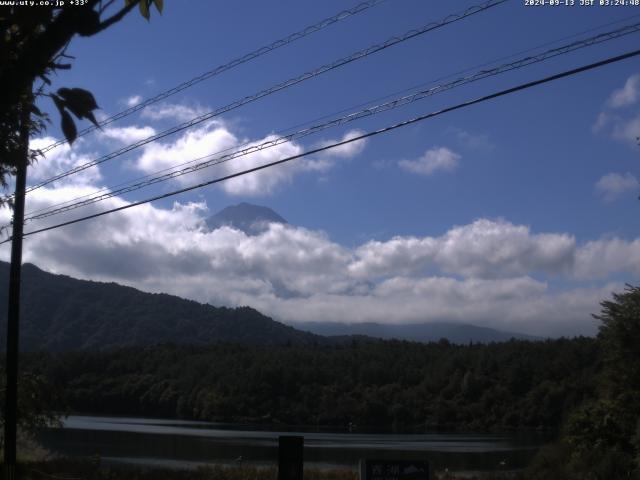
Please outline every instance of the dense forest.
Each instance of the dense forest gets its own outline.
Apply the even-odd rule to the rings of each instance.
[[[221,345],[205,347],[165,346],[138,348],[131,347],[99,352],[71,352],[59,354],[33,354],[26,357],[23,364],[32,371],[41,374],[58,390],[66,393],[68,405],[72,412],[139,415],[222,421],[344,426],[351,422],[363,426],[472,429],[477,430],[513,428],[553,428],[559,426],[573,408],[595,395],[593,379],[601,364],[601,356],[595,339],[578,338],[539,342],[515,341],[494,344],[454,345],[446,341],[427,344],[393,341],[354,341],[344,345],[250,347],[237,345]]]

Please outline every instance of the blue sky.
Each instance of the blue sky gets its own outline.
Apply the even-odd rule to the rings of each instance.
[[[36,236],[25,242],[25,258],[48,270],[91,279],[117,281],[151,291],[164,291],[216,304],[251,305],[283,321],[328,320],[411,322],[435,320],[463,321],[542,335],[593,333],[595,326],[588,313],[597,311],[599,301],[640,276],[640,244],[637,218],[640,147],[633,140],[640,132],[640,59],[633,59],[425,121],[335,153],[322,154],[227,185],[209,187],[124,214]],[[522,51],[555,41],[550,47],[640,21],[640,9],[629,7],[527,7],[514,0],[282,91],[104,165],[34,193],[27,210],[67,200],[215,150],[265,138],[275,132],[446,77],[506,57],[521,58]],[[162,17],[154,11],[150,23],[136,13],[94,39],[75,39],[68,52],[76,57],[72,70],[58,74],[53,86],[83,87],[93,91],[105,118],[139,98],[146,98],[357,3],[344,1],[214,2],[168,0]],[[71,150],[61,146],[32,170],[33,182],[170,126],[377,43],[474,5],[471,1],[388,0],[378,6],[200,84],[76,142]],[[140,191],[36,224],[32,228],[136,200],[339,139],[356,131],[367,131],[520,83],[637,48],[638,33],[446,92],[420,102],[322,133],[264,155],[205,170],[194,177]],[[203,232],[198,221],[240,200],[272,207],[294,226],[273,228],[258,238],[246,238],[236,231]],[[59,137],[55,120],[47,135]],[[34,139],[38,147],[52,139]]]

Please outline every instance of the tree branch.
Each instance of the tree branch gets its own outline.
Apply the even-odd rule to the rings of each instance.
[[[127,14],[134,8],[139,4],[140,0],[133,0],[130,4],[123,8],[117,13],[113,15],[107,19],[101,22],[95,30],[89,36],[95,35],[105,29],[118,22]]]

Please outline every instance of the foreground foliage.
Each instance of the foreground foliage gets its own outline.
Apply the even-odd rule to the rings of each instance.
[[[44,350],[55,351],[87,349],[94,350],[127,345],[151,345],[173,341],[177,343],[202,345],[217,342],[249,344],[275,344],[280,343],[307,344],[323,338],[276,322],[257,311],[248,307],[236,308],[215,307],[165,294],[151,294],[113,283],[86,281],[46,272],[29,263],[23,266],[20,345],[22,351]],[[0,305],[7,303],[9,264],[0,261]],[[0,329],[0,345],[6,343],[6,329]],[[0,324],[6,321],[6,310],[0,309]]]
[[[603,301],[600,315],[595,316],[601,323],[597,340],[602,350],[603,366],[595,380],[597,395],[574,410],[566,422],[560,444],[541,453],[533,466],[540,475],[535,478],[552,478],[597,480],[620,479],[640,479],[640,288],[628,286],[625,292],[613,295],[613,301]],[[556,476],[558,471],[563,471],[564,476]]]
[[[212,466],[202,467],[192,470],[163,469],[153,468],[135,468],[131,467],[115,469],[100,466],[99,458],[80,460],[58,458],[45,461],[23,463],[21,467],[20,478],[26,480],[40,480],[44,478],[62,479],[107,480],[276,480],[278,476],[277,468],[273,467],[229,466]],[[458,476],[454,474],[442,472],[434,472],[433,480],[529,480],[525,472],[493,473],[480,473],[473,475]],[[342,470],[304,469],[304,480],[356,480],[360,477],[354,470]]]

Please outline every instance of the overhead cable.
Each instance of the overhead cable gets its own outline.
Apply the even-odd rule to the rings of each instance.
[[[24,237],[52,230],[128,209],[144,204],[174,196],[183,193],[276,166],[287,162],[376,136],[454,111],[540,85],[634,57],[640,55],[640,49],[633,51],[549,76],[522,84],[452,106],[397,123],[389,126],[328,145],[310,150],[305,152],[228,175],[193,185],[177,190],[118,207],[39,229],[24,233]],[[2,244],[9,242],[11,238],[0,242]]]
[[[368,0],[357,5],[351,9],[345,10],[271,43],[214,68],[176,86],[147,99],[99,122],[99,127],[92,125],[78,132],[77,137],[85,135],[99,128],[126,117],[150,105],[163,100],[190,87],[220,74],[284,46],[285,46],[323,29],[340,21],[365,11],[387,0]],[[40,149],[43,154],[56,147],[65,144],[67,140],[60,140]]]
[[[96,159],[44,180],[27,188],[25,194],[61,179],[105,162],[145,145],[194,126],[267,96],[371,55],[411,39],[507,2],[509,0],[490,0],[482,4],[472,6],[460,13],[449,15],[440,21],[432,22],[417,29],[410,30],[399,36],[395,36],[382,43],[371,46],[335,61],[282,82],[204,114],[200,115],[178,125],[129,145]],[[10,200],[10,196],[4,200]]]
[[[158,183],[179,177],[191,173],[269,148],[299,139],[318,132],[403,106],[463,85],[525,67],[581,49],[625,36],[640,31],[640,23],[624,26],[615,30],[580,40],[486,70],[481,70],[471,75],[425,89],[373,106],[299,130],[289,134],[276,137],[260,143],[250,143],[245,147],[223,155],[218,151],[144,177],[138,181],[124,184],[120,188],[110,189],[104,193],[97,192],[29,213],[25,218],[25,222],[41,219],[65,212],[121,195]],[[176,170],[185,165],[189,166]]]

